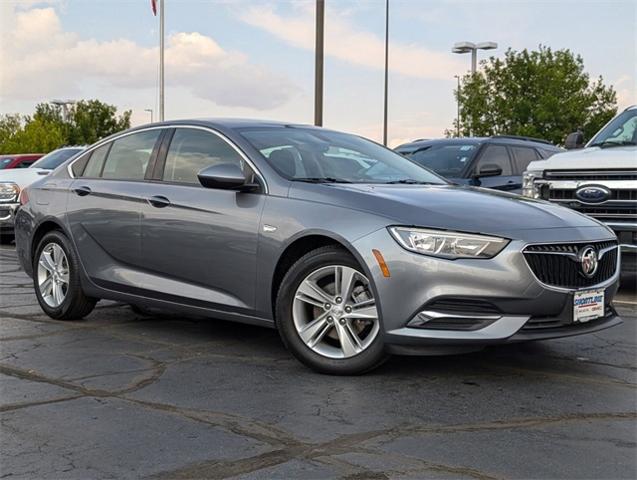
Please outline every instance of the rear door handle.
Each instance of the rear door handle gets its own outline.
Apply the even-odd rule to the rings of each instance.
[[[163,196],[159,195],[155,196],[153,196],[148,199],[149,204],[157,208],[162,208],[166,207],[170,205],[170,203],[169,199]]]
[[[79,196],[85,196],[90,194],[91,193],[91,189],[87,186],[81,186],[73,189],[75,193]]]

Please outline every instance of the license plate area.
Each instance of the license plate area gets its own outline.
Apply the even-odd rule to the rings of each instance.
[[[604,316],[605,297],[605,293],[604,289],[580,291],[574,293],[573,318],[573,322],[578,323],[584,323]]]

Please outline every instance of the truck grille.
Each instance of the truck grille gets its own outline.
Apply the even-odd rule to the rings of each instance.
[[[562,171],[558,170],[553,170],[545,172],[545,178],[553,180],[578,180],[583,181],[606,180],[637,180],[637,171],[633,170],[606,170],[602,171],[596,170],[584,170],[578,171],[566,170]]]
[[[604,242],[532,245],[525,248],[524,253],[526,261],[537,278],[544,284],[564,288],[579,288],[593,286],[612,278],[616,271],[618,250],[616,241],[606,241]],[[585,246],[592,246],[600,256],[600,251],[611,248],[605,252],[599,261],[597,270],[593,276],[589,278],[583,274],[577,255]]]
[[[607,201],[617,200],[621,201],[630,200],[637,201],[637,187],[636,189],[616,190],[611,190],[611,194]],[[549,190],[549,200],[571,200],[578,201],[575,195],[575,189],[552,189]]]

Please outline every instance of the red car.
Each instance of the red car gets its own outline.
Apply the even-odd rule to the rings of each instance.
[[[37,160],[43,156],[43,154],[16,154],[14,155],[0,155],[0,169],[27,168]]]

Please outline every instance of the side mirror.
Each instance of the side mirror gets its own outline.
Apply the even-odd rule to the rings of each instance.
[[[233,163],[222,163],[202,169],[198,174],[198,179],[202,186],[207,188],[235,190],[246,192],[255,190],[259,188],[258,184],[247,183],[244,173],[239,166]]]
[[[474,176],[476,178],[488,177],[499,176],[502,174],[502,168],[495,164],[484,164]]]
[[[584,144],[585,144],[584,137],[583,133],[581,131],[577,131],[569,134],[566,138],[564,147],[568,150],[583,148]]]

